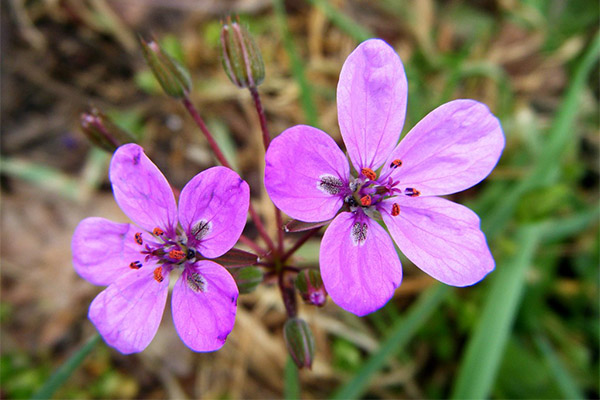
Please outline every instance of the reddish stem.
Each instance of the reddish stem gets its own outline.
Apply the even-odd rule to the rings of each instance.
[[[264,147],[266,152],[270,143],[271,138],[269,130],[268,130],[266,118],[263,106],[257,89],[254,85],[248,88],[250,92],[255,105],[260,122]],[[280,210],[275,206],[275,211],[277,227],[278,237],[278,250],[279,254],[283,254],[283,237],[282,216]]]
[[[187,96],[181,100],[184,106],[202,132],[207,140],[216,157],[222,165],[231,169],[231,165],[227,161],[206,125],[193,104]],[[267,245],[272,251],[276,248],[266,231],[258,215],[254,209],[251,202],[249,205],[249,211],[252,219],[259,233]]]
[[[308,240],[315,234],[320,230],[320,227],[313,229],[309,231],[296,242],[292,248],[291,248],[282,256],[281,261],[283,263],[291,256]]]

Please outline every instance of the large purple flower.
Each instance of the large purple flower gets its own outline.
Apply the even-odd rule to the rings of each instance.
[[[125,354],[142,351],[149,345],[159,326],[167,298],[170,273],[180,269],[181,274],[174,287],[171,301],[174,324],[179,335],[187,346],[196,351],[214,351],[221,347],[234,325],[238,293],[236,283],[226,269],[214,262],[204,259],[218,257],[232,248],[237,241],[244,227],[249,204],[249,187],[233,170],[222,167],[214,167],[199,173],[181,191],[178,209],[171,189],[166,179],[138,145],[128,144],[118,148],[112,159],[109,172],[115,198],[121,209],[136,225],[115,222],[95,217],[85,219],[77,226],[72,242],[74,268],[83,278],[97,285],[109,285],[91,303],[88,315],[106,342]]]
[[[265,187],[276,206],[293,218],[308,222],[333,220],[325,232],[320,249],[320,266],[324,284],[333,301],[343,308],[361,316],[377,310],[389,300],[402,280],[401,264],[390,236],[408,258],[429,275],[449,285],[462,286],[475,284],[495,267],[477,215],[467,208],[440,197],[469,188],[484,179],[496,165],[504,146],[504,137],[499,122],[484,105],[472,100],[454,100],[437,108],[416,125],[398,145],[398,140],[404,123],[407,97],[407,82],[401,60],[391,47],[383,41],[374,39],[361,43],[346,60],[341,71],[337,91],[338,119],[343,139],[356,174],[352,174],[346,157],[330,136],[314,127],[300,125],[289,128],[272,141],[266,155]],[[383,221],[389,233],[379,224]]]

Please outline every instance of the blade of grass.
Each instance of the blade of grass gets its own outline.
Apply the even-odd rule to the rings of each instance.
[[[28,161],[6,157],[0,158],[0,169],[1,173],[30,182],[38,187],[58,194],[72,200],[78,200],[80,195],[78,181],[58,170],[47,166],[33,163]]]
[[[498,200],[497,204],[486,216],[482,221],[482,228],[490,239],[503,230],[511,219],[518,202],[523,194],[530,190],[552,183],[558,176],[560,165],[561,155],[568,146],[568,142],[572,139],[572,127],[578,112],[580,96],[586,86],[587,78],[591,72],[600,54],[600,35],[596,34],[592,42],[577,66],[572,79],[545,142],[545,145],[540,154],[543,154],[529,176],[515,184],[514,189]]]
[[[318,127],[318,116],[313,97],[312,89],[306,78],[304,67],[300,59],[288,27],[286,13],[283,0],[273,0],[273,4],[276,18],[283,40],[285,49],[289,57],[292,69],[292,73],[300,88],[300,99],[307,123],[312,126]]]
[[[543,335],[539,334],[534,337],[536,345],[544,357],[548,366],[553,374],[558,386],[562,392],[565,399],[583,399],[587,397],[579,390],[578,386],[573,378],[565,367],[548,341]]]
[[[439,284],[429,289],[419,297],[418,301],[412,306],[404,318],[399,318],[391,328],[387,337],[378,350],[375,351],[359,370],[353,379],[345,384],[334,393],[332,399],[354,399],[358,398],[368,389],[370,381],[373,377],[386,363],[391,357],[395,356],[402,347],[407,344],[414,335],[427,320],[444,299],[447,292],[450,288],[448,286]]]
[[[44,384],[32,397],[32,399],[50,399],[55,393],[80,365],[83,361],[91,352],[100,340],[100,336],[97,334],[91,338],[77,351],[60,367],[50,377]]]
[[[537,225],[526,225],[519,228],[517,232],[515,242],[519,244],[518,250],[514,256],[507,259],[498,266],[487,297],[479,323],[469,341],[460,366],[451,397],[455,399],[472,398],[485,398],[489,397],[503,352],[525,287],[525,274],[532,261],[542,236],[542,229]]]
[[[298,370],[290,355],[289,357],[288,355],[285,367],[284,376],[284,399],[289,400],[300,399],[300,385],[298,373]]]
[[[357,24],[357,22],[348,17],[325,0],[308,0],[312,5],[319,8],[330,20],[335,25],[349,36],[356,40],[358,42],[362,42],[370,38],[374,37],[374,34],[368,29]]]

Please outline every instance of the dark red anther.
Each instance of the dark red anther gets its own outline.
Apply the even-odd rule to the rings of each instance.
[[[399,215],[400,211],[400,206],[396,203],[395,202],[392,206],[391,216],[395,216]]]
[[[161,282],[165,279],[164,278],[162,274],[162,267],[158,267],[154,270],[153,275],[154,273],[154,279],[158,282],[160,283]]]
[[[372,202],[372,197],[368,194],[364,196],[360,199],[362,205],[365,206],[370,206]]]
[[[180,260],[187,256],[186,255],[183,251],[177,250],[171,250],[169,253],[169,257],[173,259]]]
[[[143,244],[142,233],[138,232],[139,233],[135,233],[134,237],[135,241],[138,245],[142,245]]]
[[[129,264],[129,267],[132,269],[136,269],[136,270],[141,268],[142,267],[142,263],[139,261],[134,261]]]
[[[153,234],[156,236],[160,236],[164,235],[164,231],[157,227],[153,229]]]
[[[389,167],[394,169],[399,167],[402,166],[402,161],[400,159],[396,159],[392,161]]]
[[[416,197],[420,195],[421,193],[417,189],[413,188],[406,188],[404,192],[404,194],[410,197]]]
[[[368,168],[362,168],[361,171],[362,174],[370,180],[374,181],[375,180],[377,179],[377,175],[376,174],[372,169]]]

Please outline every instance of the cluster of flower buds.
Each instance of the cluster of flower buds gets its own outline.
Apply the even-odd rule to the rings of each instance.
[[[243,27],[239,22],[233,21],[228,17],[227,22],[223,24],[220,37],[221,43],[221,47],[222,63],[227,75],[234,84],[241,88],[254,88],[261,84],[265,76],[265,71],[262,56],[256,43],[246,28]]]
[[[92,107],[89,111],[81,114],[80,119],[80,125],[81,129],[91,143],[111,153],[115,151],[120,146],[127,143],[131,143],[135,142],[133,135],[117,126],[108,116],[95,107]]]
[[[192,89],[191,79],[188,71],[178,62],[165,52],[155,40],[147,41],[140,39],[143,54],[149,67],[166,94],[174,98],[179,99],[186,97]]]

